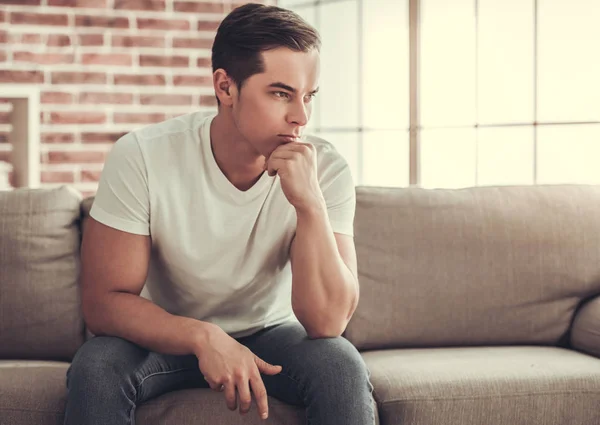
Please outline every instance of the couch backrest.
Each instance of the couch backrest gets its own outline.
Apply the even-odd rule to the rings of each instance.
[[[357,207],[355,223],[355,241],[357,248],[361,294],[359,305],[344,335],[360,349],[395,347],[419,347],[492,344],[564,344],[574,313],[581,301],[600,292],[600,185],[542,185],[538,186],[484,187],[451,190],[412,188],[357,188]]]
[[[78,286],[80,234],[79,226],[81,194],[67,186],[56,189],[21,189],[9,192],[0,192],[0,358],[21,359],[43,359],[70,360],[84,340],[84,325],[80,309],[80,300]]]

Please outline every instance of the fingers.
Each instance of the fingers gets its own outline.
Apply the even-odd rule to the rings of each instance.
[[[239,413],[243,415],[247,413],[250,410],[252,399],[249,386],[249,382],[247,378],[241,377],[237,383],[237,389],[239,397]]]
[[[224,389],[227,407],[232,411],[234,411],[237,409],[236,388],[234,381],[230,381],[225,383],[224,384]]]
[[[250,384],[252,388],[252,392],[256,401],[257,406],[259,414],[262,419],[268,419],[268,403],[267,392],[261,377],[258,375],[257,377],[253,377],[250,381]]]
[[[269,364],[260,358],[256,356],[255,357],[255,362],[260,372],[266,374],[271,375],[275,375],[281,372],[282,371],[282,367],[278,365],[277,366]]]

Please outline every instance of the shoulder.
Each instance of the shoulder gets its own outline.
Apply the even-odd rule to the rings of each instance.
[[[315,148],[317,159],[317,167],[320,180],[329,180],[336,177],[341,173],[346,173],[349,169],[347,161],[338,151],[333,144],[322,138],[312,135],[307,135],[305,138],[306,142],[311,143]]]

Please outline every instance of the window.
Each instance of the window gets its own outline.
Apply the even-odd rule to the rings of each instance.
[[[279,0],[278,4],[296,11],[319,30],[323,38],[321,84],[309,130],[333,143],[349,162],[357,185],[408,186],[451,188],[487,185],[582,183],[600,184],[600,168],[597,164],[600,151],[600,54],[600,2],[587,0]]]

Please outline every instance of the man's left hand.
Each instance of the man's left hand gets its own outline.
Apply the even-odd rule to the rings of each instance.
[[[317,171],[317,160],[316,149],[312,144],[303,142],[290,142],[280,146],[274,150],[266,162],[266,169],[270,176],[279,175],[282,189],[290,204],[295,207],[297,211],[309,210],[316,207],[318,208],[324,205],[324,199],[318,182]]]

